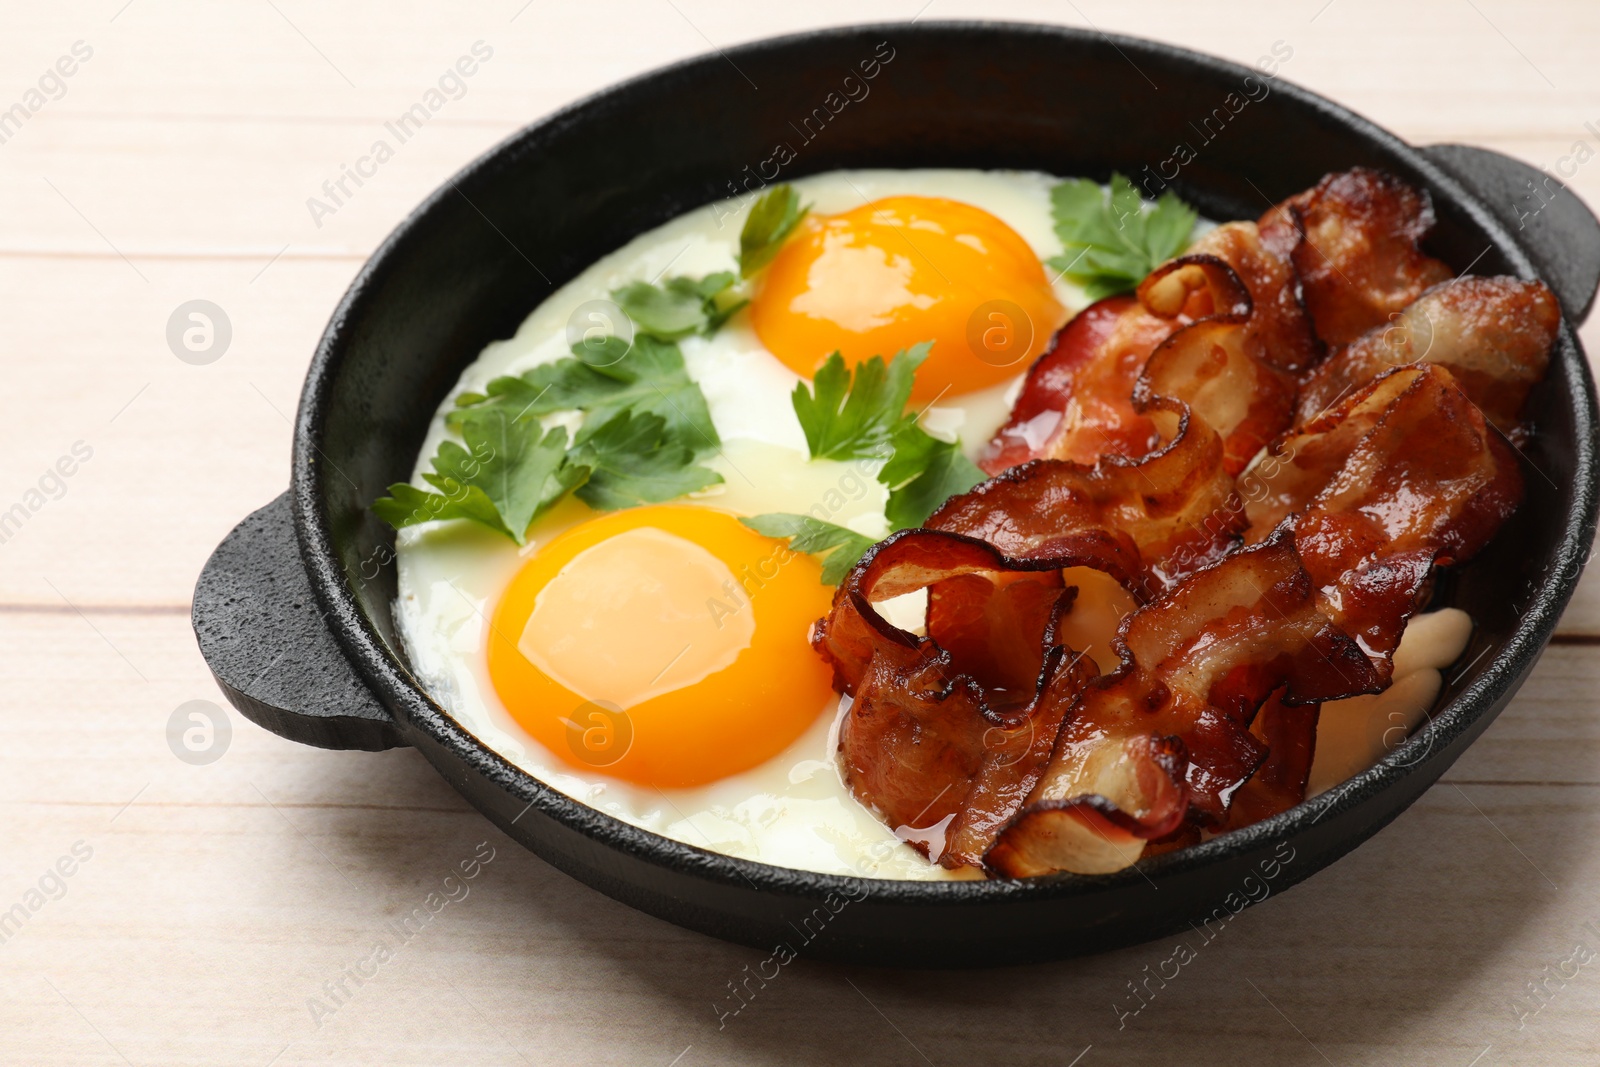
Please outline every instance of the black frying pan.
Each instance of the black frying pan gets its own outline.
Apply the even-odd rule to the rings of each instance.
[[[1015,24],[947,23],[846,28],[772,40],[671,66],[611,89],[530,126],[470,165],[408,216],[365,266],[334,313],[311,365],[298,414],[290,491],[243,521],[216,550],[197,585],[192,616],[202,651],[226,695],[248,717],[286,738],[328,748],[417,747],[465,797],[508,834],[569,874],[630,905],[701,932],[769,949],[781,943],[822,958],[891,965],[987,965],[1070,956],[1153,939],[1290,886],[1351,850],[1416,800],[1492,721],[1532,669],[1577,581],[1596,525],[1596,409],[1591,375],[1571,327],[1586,315],[1600,277],[1600,225],[1576,198],[1535,170],[1494,152],[1462,146],[1413,147],[1325,99],[1250,69],[1164,45],[1062,28]],[[545,787],[474,740],[417,686],[393,627],[393,533],[366,510],[387,484],[408,477],[431,415],[465,366],[568,278],[636,235],[746,183],[848,167],[1025,168],[1065,175],[1165,174],[1180,142],[1197,150],[1170,179],[1178,193],[1214,219],[1255,218],[1268,204],[1353,164],[1384,168],[1431,192],[1439,220],[1428,249],[1459,271],[1544,278],[1567,313],[1548,378],[1530,401],[1538,436],[1526,450],[1528,500],[1486,553],[1452,579],[1441,595],[1474,615],[1477,631],[1431,722],[1375,768],[1281,816],[1113,875],[960,883],[874,881],[806,873],[729,858],[628,826]],[[862,62],[877,59],[876,77],[864,80]]]

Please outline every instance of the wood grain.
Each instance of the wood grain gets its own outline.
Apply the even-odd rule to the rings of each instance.
[[[1441,783],[1385,832],[1316,878],[1231,923],[1141,1007],[1128,991],[1171,956],[1178,938],[1077,962],[991,974],[886,972],[797,961],[720,1029],[713,1006],[758,953],[701,938],[625,909],[560,875],[489,827],[414,752],[330,753],[289,745],[233,714],[231,746],[214,765],[188,766],[167,748],[167,720],[185,700],[221,701],[189,634],[187,603],[199,566],[229,527],[286,485],[290,418],[308,358],[328,314],[361,262],[408,209],[470,159],[529,120],[648,67],[757,37],[846,21],[970,17],[1036,19],[1152,36],[1249,62],[1282,40],[1295,50],[1283,75],[1344,102],[1414,141],[1478,143],[1551,168],[1600,120],[1600,7],[1578,0],[1524,7],[1502,0],[1186,3],[818,2],[781,8],[699,0],[427,6],[97,0],[73,6],[8,4],[0,49],[0,109],[81,39],[94,54],[0,150],[0,267],[8,354],[0,433],[0,508],[20,499],[76,441],[94,454],[0,551],[0,639],[7,745],[0,752],[0,913],[23,900],[75,845],[91,853],[0,947],[0,1062],[23,1064],[577,1063],[1236,1064],[1590,1064],[1600,1058],[1600,962],[1554,979],[1579,943],[1600,949],[1600,717],[1600,575],[1586,577],[1553,646],[1512,705]],[[465,90],[340,210],[317,226],[304,202],[477,40],[495,49]],[[309,1005],[482,841],[495,853],[471,888],[331,1014],[316,1019]],[[174,360],[163,337],[173,307],[195,297],[221,304],[235,329],[227,356],[204,368]],[[1600,162],[1588,161],[1570,178],[1575,191],[1600,205]]]

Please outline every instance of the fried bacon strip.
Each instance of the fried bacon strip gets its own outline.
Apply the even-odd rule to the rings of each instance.
[[[1061,729],[1052,759],[1021,813],[1004,828],[985,859],[994,871],[1016,877],[1065,870],[1096,874],[1122,868],[1138,857],[1146,841],[1172,834],[1192,810],[1202,824],[1221,825],[1232,796],[1259,767],[1268,750],[1249,728],[1258,708],[1276,689],[1285,688],[1284,701],[1301,705],[1376,689],[1377,673],[1359,646],[1319,611],[1316,587],[1300,562],[1288,529],[1199,573],[1125,619],[1118,636],[1121,667],[1089,686]]]
[[[1048,759],[1063,716],[1096,670],[1093,661],[1055,642],[1054,630],[1059,614],[1070,605],[1072,592],[1061,587],[1060,569],[1084,562],[1067,555],[1011,560],[984,543],[956,535],[916,530],[893,535],[868,553],[838,589],[831,614],[814,628],[813,646],[834,668],[836,686],[853,698],[839,731],[842,767],[853,795],[934,861],[949,866],[977,866],[998,829],[1021,805]],[[920,637],[889,624],[873,604],[925,588],[929,590],[928,635]]]
[[[1132,296],[1113,296],[1097,302],[1077,315],[1058,333],[1053,346],[1031,366],[1009,418],[980,456],[977,464],[991,476],[1035,458],[1063,459],[1089,466],[1105,454],[1141,456],[1157,447],[1160,436],[1152,421],[1134,410],[1131,398],[1134,383],[1156,345],[1172,333],[1179,322],[1147,313]]]
[[[1391,324],[1377,327],[1332,353],[1301,385],[1296,423],[1305,426],[1346,396],[1393,367],[1425,360],[1448,367],[1465,393],[1503,433],[1514,431],[1530,388],[1544,376],[1560,319],[1559,304],[1543,282],[1501,277],[1463,277],[1434,286],[1396,316]]]
[[[1055,344],[1030,370],[1009,421],[996,433],[978,464],[991,475],[1036,457],[1061,458],[1089,465],[1104,454],[1141,455],[1156,445],[1156,434],[1132,394],[1153,353],[1163,342],[1183,350],[1181,364],[1145,390],[1196,403],[1183,387],[1203,388],[1207,379],[1226,371],[1230,388],[1240,386],[1243,371],[1253,391],[1225,400],[1222,385],[1209,390],[1222,412],[1196,408],[1228,438],[1242,424],[1247,432],[1229,443],[1228,454],[1234,473],[1277,431],[1285,385],[1241,362],[1241,353],[1268,368],[1293,374],[1305,373],[1322,359],[1323,343],[1346,344],[1400,312],[1429,287],[1452,277],[1447,266],[1421,252],[1418,244],[1434,223],[1428,195],[1385,173],[1357,168],[1327,176],[1316,187],[1270,208],[1257,223],[1231,222],[1204,234],[1183,257],[1158,269],[1139,288],[1137,300],[1114,296],[1085,309],[1058,334]],[[1224,262],[1247,294],[1250,307],[1241,309],[1231,292],[1224,294],[1209,270],[1202,286],[1183,267],[1209,261]],[[1220,368],[1204,379],[1193,376],[1218,350],[1204,342],[1227,337]],[[1212,315],[1221,320],[1177,343],[1174,334]],[[1254,405],[1250,418],[1228,409]],[[1162,280],[1177,272],[1188,284]]]
[[[1521,502],[1522,480],[1515,453],[1445,368],[1437,363],[1416,363],[1387,372],[1320,418],[1274,445],[1259,467],[1261,493],[1246,506],[1251,522],[1247,540],[1258,540],[1292,516],[1296,544],[1322,594],[1328,615],[1364,645],[1387,681],[1390,657],[1433,565],[1464,562],[1482,548]],[[1406,603],[1399,590],[1412,589],[1413,603]]]
[[[1139,287],[1140,301],[1147,308],[1179,307],[1194,301],[1185,297],[1204,287],[1212,312],[1178,329],[1154,349],[1133,387],[1133,407],[1144,411],[1162,397],[1183,400],[1200,420],[1223,438],[1224,468],[1230,476],[1242,470],[1262,447],[1289,426],[1293,415],[1296,381],[1288,372],[1278,369],[1268,357],[1264,336],[1277,330],[1266,313],[1272,305],[1256,305],[1241,277],[1222,259],[1208,254],[1183,256],[1153,271]],[[1268,258],[1251,224],[1229,224],[1230,245],[1253,248],[1262,260]]]
[[[1285,811],[1303,801],[1315,753],[1316,731],[1321,709],[1320,704],[1290,705],[1283,702],[1281,694],[1275,694],[1262,707],[1251,726],[1251,732],[1269,751],[1252,777],[1233,794],[1224,829],[1238,829]]]
[[[1218,226],[1200,237],[1189,249],[1186,256],[1212,255],[1226,262],[1247,289],[1254,310],[1250,326],[1250,354],[1276,368],[1291,373],[1301,373],[1318,363],[1324,355],[1324,345],[1316,334],[1303,302],[1300,282],[1292,261],[1256,223],[1232,222]]]
[[[1430,197],[1392,175],[1360,167],[1327,175],[1312,189],[1289,198],[1263,215],[1258,224],[1269,245],[1289,256],[1299,277],[1305,304],[1319,338],[1331,345],[1344,344],[1389,321],[1391,316],[1415,301],[1424,290],[1453,276],[1448,266],[1420,251],[1419,244],[1435,223]]]
[[[1067,554],[1112,575],[1137,594],[1150,595],[1221,556],[1244,525],[1242,505],[1223,463],[1223,441],[1180,402],[1159,396],[1149,402],[1149,414],[1167,442],[1138,460],[1114,454],[1102,457],[1093,467],[1062,460],[1041,459],[1011,469],[946,502],[925,523],[929,529],[959,533],[985,541],[1007,556],[1024,559]]]
[[[1223,436],[1225,469],[1232,476],[1292,421],[1296,381],[1292,374],[1314,365],[1322,350],[1300,301],[1291,261],[1265,242],[1254,223],[1240,222],[1219,226],[1199,239],[1189,253],[1159,267],[1138,288],[1135,300],[1115,296],[1091,306],[1062,329],[1052,350],[1032,367],[1010,418],[991,443],[979,463],[990,475],[1039,456],[1090,464],[1108,455],[1141,456],[1157,447],[1163,436],[1151,410],[1159,397],[1178,399]]]

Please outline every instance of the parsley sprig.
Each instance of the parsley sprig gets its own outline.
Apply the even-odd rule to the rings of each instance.
[[[481,393],[461,393],[444,422],[462,441],[442,440],[423,478],[433,491],[399,482],[372,505],[375,515],[398,528],[438,519],[469,519],[524,544],[528,527],[570,493],[596,509],[609,510],[674,499],[722,481],[721,475],[697,462],[721,445],[702,391],[688,375],[676,338],[713,332],[741,305],[727,299],[734,275],[723,271],[700,279],[672,278],[660,286],[637,282],[613,293],[634,323],[633,343],[615,336],[582,340],[573,346],[573,356],[534,367],[520,375],[494,378]],[[582,417],[570,441],[565,427],[544,428],[544,417],[574,411]]]
[[[587,478],[575,491],[577,496],[596,510],[611,510],[671,500],[724,481],[720,474],[695,462],[708,446],[695,447],[686,435],[673,431],[667,421],[658,415],[637,409],[623,410],[590,432],[580,432],[567,463],[587,469]]]
[[[1052,189],[1052,207],[1056,232],[1065,247],[1064,255],[1050,259],[1050,265],[1084,288],[1091,300],[1134,289],[1154,268],[1186,249],[1198,214],[1169,191],[1152,204],[1142,198],[1136,187],[1122,175],[1113,173],[1107,190],[1089,179],[1073,179],[1060,182]]]
[[[489,382],[484,393],[463,393],[456,398],[457,408],[446,416],[446,425],[457,430],[479,412],[490,409],[511,410],[521,417],[538,417],[577,410],[585,416],[577,437],[579,442],[617,414],[631,410],[659,415],[673,436],[682,438],[698,449],[715,449],[720,443],[701,389],[688,375],[679,345],[640,333],[630,347],[618,337],[607,337],[604,349],[580,341],[574,348],[575,357],[538,365],[519,375],[498,377]],[[603,359],[595,359],[596,351],[605,353]]]
[[[876,355],[848,370],[839,352],[830,356],[815,376],[810,391],[803,382],[797,384],[791,399],[813,457],[838,460],[885,459],[877,477],[890,491],[885,515],[894,529],[918,526],[949,496],[969,489],[985,476],[962,452],[958,442],[936,438],[921,427],[918,414],[906,411],[916,373],[929,354],[933,343],[924,341],[886,361]]]
[[[769,513],[740,520],[747,526],[768,537],[788,539],[793,550],[822,556],[822,580],[824,584],[837,586],[862,555],[875,543],[875,539],[858,533],[845,527],[807,515],[787,513]]]
[[[877,355],[849,369],[836,351],[814,375],[812,389],[799,381],[792,394],[792,404],[805,435],[812,458],[839,460],[882,458],[891,451],[895,433],[916,422],[916,416],[904,412],[914,383],[915,373],[931,351],[932,342],[922,342],[902,352],[887,362]]]
[[[694,334],[708,335],[713,333],[735,313],[747,304],[748,300],[733,295],[734,273],[723,271],[699,278],[673,277],[658,285],[638,280],[613,291],[611,296],[633,322],[637,330],[661,340],[676,340]]]
[[[791,399],[813,458],[837,460],[884,459],[877,479],[890,490],[885,515],[892,530],[918,527],[949,497],[966,491],[986,477],[962,452],[959,443],[936,438],[920,427],[918,414],[906,411],[916,372],[931,350],[931,342],[918,344],[887,361],[875,356],[848,370],[839,352],[831,355],[814,377],[812,389],[798,382]],[[814,516],[770,512],[744,520],[745,524],[768,536],[788,537],[795,551],[825,553],[823,582],[836,585],[875,540]]]
[[[739,262],[740,276],[747,279],[769,264],[785,240],[791,236],[809,212],[809,206],[801,204],[799,194],[787,183],[773,186],[753,206],[741,230]]]
[[[389,496],[376,500],[371,507],[377,516],[397,528],[437,519],[469,519],[521,542],[526,528],[587,476],[587,469],[566,463],[567,435],[562,427],[542,432],[537,420],[519,420],[504,411],[488,411],[462,425],[464,445],[451,440],[442,441],[432,461],[433,470],[422,476],[437,491],[431,492],[403,482],[389,486]]]

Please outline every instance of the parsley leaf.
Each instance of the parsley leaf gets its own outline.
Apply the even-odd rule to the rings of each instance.
[[[785,183],[773,187],[756,202],[747,217],[740,234],[739,270],[741,278],[748,278],[771,262],[783,242],[790,237],[809,211],[809,206],[800,204],[800,198],[791,185]]]
[[[638,280],[613,291],[612,296],[640,333],[662,341],[673,341],[694,334],[710,335],[748,301],[723,299],[736,280],[733,273],[724,271],[707,275],[702,278],[672,277],[659,286]]]
[[[723,481],[721,474],[695,463],[695,450],[670,432],[667,421],[655,414],[639,410],[622,410],[591,432],[581,433],[571,460],[589,470],[587,481],[576,490],[577,496],[596,509],[610,510],[670,500]]]
[[[839,352],[832,354],[814,376],[812,392],[803,382],[797,383],[791,399],[813,458],[842,460],[881,457],[888,452],[893,435],[907,419],[904,409],[910,395],[916,370],[928,356],[932,342],[923,342],[893,357],[886,365],[879,355],[857,364],[853,371],[847,369]]]
[[[885,459],[876,478],[890,490],[884,514],[893,530],[918,527],[951,496],[965,492],[986,477],[963,453],[958,442],[941,441],[920,427],[917,414],[905,412],[917,371],[931,349],[931,342],[916,345],[886,362],[878,356],[847,369],[840,353],[832,354],[815,376],[811,390],[799,382],[791,398],[813,459]],[[836,585],[874,540],[812,516],[775,513],[743,521],[767,536],[787,537],[796,551],[829,552],[824,563],[823,582]]]
[[[885,514],[894,529],[919,526],[949,496],[968,490],[985,476],[960,450],[958,443],[938,440],[919,427],[916,416],[905,412],[916,370],[927,357],[932,343],[922,343],[894,357],[886,364],[877,356],[847,371],[838,352],[829,358],[814,378],[814,393],[798,383],[792,400],[813,457],[840,460],[888,457],[877,478],[891,490]]]
[[[1126,177],[1113,173],[1108,190],[1088,179],[1073,179],[1058,183],[1051,192],[1056,233],[1063,242],[1065,253],[1050,260],[1050,265],[1084,288],[1091,300],[1133,289],[1150,271],[1186,248],[1198,214],[1169,190],[1148,210],[1138,190]]]
[[[879,473],[879,481],[892,488],[884,511],[892,530],[919,527],[950,497],[967,491],[987,477],[964,453],[957,442],[947,442],[934,437],[911,421],[894,436],[894,453]]]
[[[509,536],[513,536],[501,520],[498,511],[483,491],[475,486],[455,486],[445,493],[428,492],[409,483],[394,483],[387,489],[390,495],[375,500],[371,506],[376,517],[397,529],[432,520],[465,519],[478,522]]]
[[[768,513],[740,519],[743,524],[765,536],[788,539],[792,550],[823,555],[822,580],[824,584],[837,586],[864,553],[876,543],[874,539],[844,527],[805,515],[786,513]]]
[[[479,412],[460,427],[466,446],[451,440],[442,441],[432,461],[433,470],[422,476],[437,492],[430,493],[404,482],[390,486],[390,496],[374,501],[373,508],[378,517],[398,528],[436,519],[466,518],[496,529],[522,545],[528,525],[589,476],[589,468],[567,462],[567,433],[561,427],[545,432],[536,418],[518,419],[503,410],[493,409]]]
[[[630,347],[618,338],[608,338],[606,351],[616,357],[614,363],[595,359],[596,346],[581,341],[572,349],[585,358],[566,358],[534,367],[518,376],[504,376],[489,381],[484,394],[466,393],[457,398],[457,410],[447,415],[447,425],[456,430],[471,413],[489,406],[509,410],[519,418],[536,417],[572,410],[584,411],[584,423],[578,434],[579,442],[623,411],[655,414],[665,421],[668,435],[689,445],[697,455],[718,448],[720,442],[701,389],[687,374],[679,346],[639,334]]]

